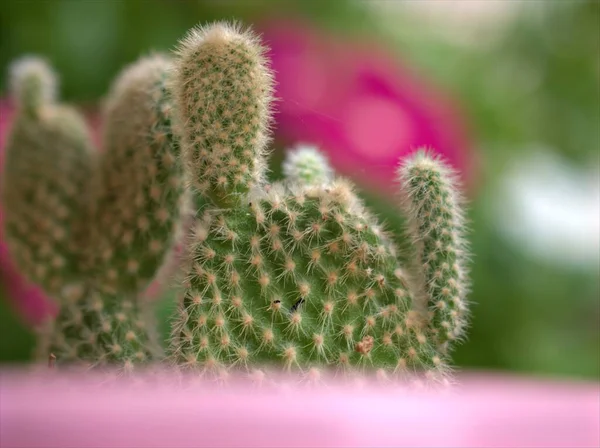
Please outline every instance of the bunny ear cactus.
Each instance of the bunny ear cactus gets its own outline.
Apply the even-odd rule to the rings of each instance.
[[[56,82],[48,66],[42,60],[29,58],[14,65],[14,90],[18,107],[18,113],[9,139],[2,192],[6,219],[6,235],[9,247],[24,274],[60,301],[60,315],[44,329],[39,348],[40,356],[55,355],[59,363],[80,362],[95,365],[117,363],[128,368],[137,362],[151,359],[160,349],[136,296],[156,274],[174,243],[184,205],[183,182],[178,145],[171,129],[171,102],[165,85],[169,63],[163,56],[150,56],[142,59],[126,69],[115,83],[105,108],[104,152],[93,154],[83,119],[72,109],[55,103],[50,89]]]
[[[194,190],[220,205],[231,206],[240,204],[252,187],[263,184],[266,168],[265,154],[269,138],[268,128],[270,124],[271,112],[269,105],[272,98],[273,82],[271,73],[263,68],[266,61],[264,55],[265,50],[260,44],[257,37],[249,33],[241,34],[236,27],[218,24],[210,27],[193,29],[181,43],[172,86],[186,146],[185,162],[193,173],[191,180]]]
[[[7,140],[5,169],[2,178],[2,197],[4,208],[7,242],[16,262],[31,280],[39,284],[52,295],[60,293],[62,288],[77,281],[81,248],[78,242],[84,230],[83,225],[89,208],[84,193],[92,171],[92,144],[84,121],[73,108],[55,103],[57,78],[44,61],[33,57],[26,57],[13,64],[11,72],[12,89],[16,100],[17,112],[10,134]]]
[[[443,379],[448,370],[446,352],[439,345],[457,334],[465,314],[462,262],[464,247],[455,228],[461,227],[454,191],[442,164],[421,153],[401,169],[401,181],[412,223],[412,239],[419,255],[414,267],[423,274],[412,274],[400,265],[390,240],[372,215],[365,208],[348,181],[312,182],[327,179],[324,162],[304,152],[287,159],[288,182],[268,186],[264,180],[273,80],[264,57],[265,49],[254,34],[223,23],[193,30],[180,44],[172,86],[178,119],[183,128],[182,152],[194,194],[212,199],[197,222],[191,246],[187,290],[178,310],[172,333],[171,358],[179,365],[219,376],[232,369],[252,371],[273,365],[317,375],[320,369],[333,367],[348,372],[375,369],[384,377],[422,373],[433,379]]]
[[[154,278],[182,229],[181,224],[184,201],[183,189],[184,183],[177,139],[172,128],[172,101],[166,86],[170,62],[166,57],[157,55],[144,58],[124,70],[112,87],[104,111],[104,137],[105,151],[100,158],[94,191],[95,219],[93,230],[93,265],[97,287],[113,292],[137,293]]]
[[[290,152],[284,164],[285,182],[266,184],[267,148],[270,139],[273,80],[259,37],[234,25],[219,23],[191,31],[182,41],[173,62],[161,56],[145,57],[126,69],[113,85],[105,106],[104,152],[94,154],[82,119],[72,110],[54,103],[56,80],[45,63],[30,59],[15,67],[14,90],[20,110],[10,137],[3,187],[8,242],[24,273],[61,302],[61,312],[42,340],[41,353],[54,353],[60,360],[102,364],[117,363],[129,370],[137,363],[154,359],[161,353],[146,315],[148,310],[137,299],[138,293],[170,263],[172,249],[180,234],[186,232],[184,290],[173,324],[169,360],[182,367],[221,377],[231,370],[259,373],[272,366],[303,372],[316,379],[325,368],[348,373],[376,370],[381,378],[423,375],[430,380],[447,380],[449,344],[462,337],[466,322],[467,256],[460,196],[449,167],[426,151],[420,151],[403,163],[399,171],[401,204],[408,218],[407,242],[411,249],[406,266],[402,265],[392,240],[358,197],[351,182],[335,177],[325,157],[315,148],[304,146]],[[196,206],[192,232],[187,236],[187,198]]]

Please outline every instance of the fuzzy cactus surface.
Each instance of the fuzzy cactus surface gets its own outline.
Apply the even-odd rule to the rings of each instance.
[[[91,142],[83,118],[72,108],[56,103],[56,76],[45,62],[33,57],[25,57],[12,66],[12,85],[18,111],[8,137],[2,187],[5,219],[5,230],[10,250],[14,255],[20,268],[28,273],[28,277],[53,294],[58,294],[67,285],[77,280],[82,247],[77,240],[81,237],[88,207],[87,197],[81,192],[87,190],[87,182],[92,171]]]
[[[331,181],[333,176],[333,172],[325,155],[320,152],[317,148],[311,145],[306,145],[302,144],[288,150],[283,165],[283,172],[286,179],[290,182],[298,183],[306,185],[319,184],[325,184]]]
[[[13,89],[18,111],[8,137],[2,187],[7,245],[19,268],[29,280],[40,285],[60,306],[59,316],[47,323],[42,331],[38,352],[41,358],[55,357],[58,363],[74,362],[95,365],[117,363],[128,368],[137,362],[151,359],[160,353],[160,347],[137,296],[157,274],[177,238],[184,202],[182,173],[178,155],[179,147],[173,136],[170,119],[170,98],[165,87],[169,61],[163,56],[149,56],[141,59],[124,70],[113,86],[105,107],[104,151],[94,152],[84,121],[74,109],[56,102],[56,76],[46,62],[37,57],[28,57],[15,62],[12,67]]]
[[[199,213],[190,245],[186,291],[175,318],[171,346],[171,358],[176,364],[219,376],[234,368],[254,372],[269,364],[318,376],[322,368],[352,372],[374,369],[383,377],[423,375],[432,380],[446,380],[448,370],[447,341],[456,339],[464,325],[466,280],[463,266],[466,253],[462,233],[460,203],[451,172],[441,161],[422,150],[399,169],[400,188],[411,225],[409,236],[415,251],[414,262],[404,268],[384,229],[360,201],[349,181],[340,178],[313,183],[295,154],[287,162],[288,181],[271,185],[265,182],[266,146],[269,140],[273,78],[260,40],[253,34],[225,23],[192,30],[180,45],[174,65],[173,91],[178,119],[183,127],[182,153],[194,195],[211,198]],[[329,170],[323,159],[316,157],[324,174]]]
[[[267,183],[268,149],[271,138],[274,78],[260,37],[236,24],[218,23],[192,29],[181,42],[172,60],[160,55],[146,56],[125,69],[115,82],[105,102],[103,152],[94,153],[79,115],[55,103],[54,78],[48,66],[31,58],[16,64],[14,90],[20,109],[8,142],[3,189],[7,240],[23,272],[61,302],[60,316],[49,324],[40,342],[40,356],[56,355],[58,361],[100,365],[117,363],[128,371],[139,363],[163,358],[149,309],[136,298],[155,278],[183,270],[180,299],[173,323],[166,361],[182,369],[220,377],[239,371],[260,376],[270,369],[299,372],[313,379],[332,372],[352,375],[374,370],[381,379],[416,378],[446,383],[450,375],[450,344],[463,336],[467,320],[467,248],[461,198],[454,172],[431,151],[422,149],[403,162],[398,171],[399,205],[409,221],[405,248],[396,248],[384,227],[364,205],[349,180],[335,176],[325,157],[315,148],[301,145],[290,151],[284,165],[285,181]],[[177,244],[185,257],[178,269],[172,255]]]
[[[424,152],[418,152],[412,159],[408,159],[398,172],[403,188],[402,206],[409,222],[408,237],[414,249],[412,254],[415,296],[422,302],[423,308],[430,311],[430,329],[436,335],[439,344],[445,345],[463,336],[466,323],[467,306],[465,302],[468,285],[466,267],[468,252],[464,237],[465,229],[465,221],[462,210],[463,199],[457,186],[455,174],[435,157]]]

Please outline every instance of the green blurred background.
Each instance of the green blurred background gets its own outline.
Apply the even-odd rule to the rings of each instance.
[[[283,1],[52,0],[47,1],[8,0],[0,8],[0,66],[4,68],[21,53],[46,54],[61,75],[63,96],[69,101],[92,105],[106,90],[113,76],[126,64],[148,49],[168,50],[186,30],[201,21],[236,18],[248,23],[274,16],[300,16],[341,37],[373,37],[406,64],[416,67],[458,99],[466,113],[478,161],[474,184],[469,195],[472,238],[473,317],[469,340],[457,350],[455,359],[460,369],[489,369],[543,375],[596,379],[600,376],[600,281],[599,268],[600,162],[600,3],[594,0],[536,1],[326,1],[311,0]],[[20,321],[4,296],[0,297],[0,361],[8,362],[27,360],[34,342],[33,336]],[[366,198],[392,226],[402,226],[401,218],[392,213],[384,198],[370,195]],[[172,292],[160,301],[161,317],[173,306]],[[6,90],[6,70],[2,68],[2,97]]]

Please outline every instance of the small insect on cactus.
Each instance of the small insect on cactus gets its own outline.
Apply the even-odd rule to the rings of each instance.
[[[187,290],[179,307],[172,334],[171,359],[179,365],[218,375],[234,369],[258,371],[271,365],[318,375],[321,370],[331,368],[349,372],[373,369],[386,378],[422,373],[433,379],[444,379],[448,370],[448,344],[460,336],[466,319],[465,296],[467,279],[464,269],[465,247],[459,197],[450,170],[439,160],[423,151],[404,163],[399,172],[404,209],[407,214],[413,263],[403,267],[389,237],[361,202],[348,180],[332,179],[326,161],[315,152],[301,151],[290,156],[285,166],[287,181],[270,185],[265,182],[266,150],[269,139],[273,78],[265,58],[265,49],[255,34],[224,23],[192,30],[179,47],[172,84],[176,114],[183,130],[182,153],[194,195],[210,199],[200,212],[191,243]]]
[[[56,102],[56,76],[43,60],[31,56],[15,62],[12,68],[12,90],[17,104],[17,113],[7,142],[6,161],[2,178],[2,199],[5,218],[5,232],[9,249],[19,267],[29,280],[38,284],[60,304],[60,312],[41,337],[39,352],[42,357],[55,356],[58,363],[80,362],[93,365],[116,363],[129,368],[135,362],[149,360],[161,351],[136,295],[154,278],[174,243],[184,207],[183,181],[178,144],[171,129],[171,99],[165,86],[170,61],[159,55],[143,58],[123,71],[111,90],[104,109],[103,152],[94,152],[84,121],[74,109]]]

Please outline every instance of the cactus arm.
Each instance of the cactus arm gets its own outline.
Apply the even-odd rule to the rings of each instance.
[[[105,147],[95,181],[95,214],[92,228],[93,270],[96,286],[108,293],[137,294],[150,283],[167,259],[182,231],[182,213],[186,205],[178,140],[173,129],[173,114],[171,97],[166,86],[171,61],[159,54],[142,58],[124,70],[112,87],[104,109],[105,126],[103,143]]]
[[[87,207],[89,201],[86,195],[93,166],[92,145],[84,120],[74,109],[55,102],[55,86],[57,82],[54,73],[43,60],[32,57],[27,57],[15,62],[12,67],[12,82],[17,111],[7,142],[6,161],[2,175],[2,199],[5,218],[5,232],[8,248],[25,277],[41,286],[49,295],[59,295],[62,289],[75,282],[80,273],[81,241],[89,212]]]
[[[273,81],[271,73],[266,66],[265,49],[253,33],[240,31],[239,27],[222,23],[218,23],[209,27],[193,29],[181,42],[177,51],[178,61],[175,67],[173,90],[178,105],[177,109],[185,143],[183,155],[185,162],[192,167],[193,176],[191,182],[197,192],[210,198],[219,206],[239,204],[243,195],[254,186],[263,183],[266,167],[265,158],[269,135]]]
[[[35,56],[23,56],[11,65],[9,74],[11,94],[16,101],[16,106],[20,113],[32,117],[38,117],[42,110],[49,105],[55,104],[58,93],[58,78],[48,63],[42,58]]]
[[[402,164],[398,173],[401,186],[402,206],[408,220],[407,235],[414,249],[414,279],[415,293],[421,306],[429,311],[429,327],[442,347],[463,336],[468,314],[466,295],[469,287],[467,277],[466,266],[469,254],[465,236],[465,221],[462,206],[463,200],[457,185],[456,174],[437,156],[426,150],[420,150]]]

